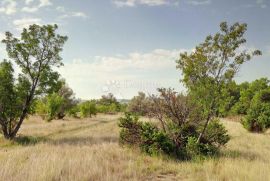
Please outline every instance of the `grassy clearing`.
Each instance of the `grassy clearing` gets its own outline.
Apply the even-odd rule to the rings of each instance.
[[[138,151],[120,147],[118,144],[118,129],[116,124],[118,116],[106,116],[100,115],[94,118],[81,120],[71,119],[63,121],[54,121],[50,123],[46,123],[37,118],[32,118],[26,121],[20,132],[20,138],[13,142],[11,142],[0,139],[0,180],[91,180],[95,181],[100,180],[154,180],[188,180],[203,181],[208,180],[259,181],[270,180],[270,133],[260,134],[252,134],[243,129],[239,122],[225,121],[224,122],[232,137],[227,147],[222,150],[222,156],[205,161],[195,162],[177,162],[170,160],[158,158],[153,158],[142,154]]]

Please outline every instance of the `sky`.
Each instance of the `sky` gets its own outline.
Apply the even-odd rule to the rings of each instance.
[[[206,36],[218,32],[220,22],[226,21],[230,24],[239,22],[248,24],[248,30],[245,35],[247,42],[243,49],[260,49],[264,55],[255,58],[244,64],[236,78],[236,82],[251,81],[263,77],[270,77],[270,0],[152,0],[0,0],[0,38],[4,39],[4,32],[9,31],[16,35],[31,24],[58,24],[59,28],[58,33],[69,37],[62,53],[63,61],[65,65],[58,70],[79,99],[87,99],[98,98],[110,92],[120,99],[129,99],[141,91],[148,93],[154,93],[157,87],[171,87],[180,92],[185,90],[180,81],[182,76],[181,71],[176,69],[176,62],[180,53],[186,51],[191,51],[195,46],[204,41]],[[3,44],[0,47],[0,59],[7,58]]]

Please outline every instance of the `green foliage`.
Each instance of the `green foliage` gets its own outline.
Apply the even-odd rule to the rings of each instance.
[[[247,114],[242,121],[243,126],[250,131],[257,132],[261,132],[270,127],[270,89],[265,89],[267,90],[262,90],[256,93],[256,94],[252,100],[251,103],[250,107],[247,112]]]
[[[128,111],[135,113],[139,114],[137,115],[145,116],[147,114],[147,110],[149,105],[149,101],[148,101],[146,96],[145,93],[141,92],[140,93],[139,91],[138,96],[133,97],[129,103],[128,106]]]
[[[220,122],[220,120],[216,119],[215,119],[211,121],[207,127],[206,130],[205,134],[202,139],[202,142],[205,143],[212,145],[217,148],[218,148],[224,145],[228,142],[230,138],[228,134],[227,135],[227,131],[225,128]]]
[[[4,60],[0,67],[1,71],[0,79],[1,83],[0,88],[1,99],[0,106],[1,104],[0,113],[0,121],[2,132],[7,139],[13,139],[19,130],[24,120],[31,111],[32,113],[32,107],[33,101],[37,95],[46,94],[49,89],[53,86],[54,80],[59,74],[52,70],[54,67],[58,67],[62,65],[60,53],[63,49],[63,46],[68,37],[57,34],[56,35],[57,25],[46,25],[42,26],[36,25],[31,25],[28,29],[24,28],[19,39],[15,37],[9,32],[6,32],[6,37],[2,41],[6,46],[6,50],[9,57],[13,62],[15,62],[20,69],[20,73],[16,81],[13,76],[12,64]]]
[[[0,121],[2,128],[2,132],[6,138],[7,136],[8,138],[8,132],[10,127],[12,127],[13,122],[15,122],[17,117],[19,117],[21,112],[20,111],[21,106],[20,104],[22,95],[19,88],[15,85],[15,80],[13,76],[14,71],[11,63],[5,60],[2,62],[0,62],[0,114]]]
[[[62,105],[63,105],[64,99],[62,97],[55,93],[54,93],[50,95],[49,95],[47,99],[47,116],[46,120],[49,121],[50,121],[55,118],[60,110]]]
[[[97,114],[97,110],[95,101],[87,101],[85,102],[84,102],[79,105],[80,113],[81,117],[85,118],[88,117],[92,117],[92,115],[96,115]]]
[[[180,126],[171,121],[168,125],[166,133],[157,126],[148,122],[142,122],[138,121],[138,117],[131,113],[125,113],[125,117],[121,117],[119,120],[120,134],[120,143],[125,144],[132,146],[138,147],[144,152],[150,155],[158,155],[163,154],[180,159],[192,159],[198,156],[206,156],[216,154],[221,146],[225,145],[229,141],[229,137],[223,125],[220,124],[219,121],[215,120],[210,123],[203,138],[202,137],[202,142],[198,143],[197,141],[199,134],[200,128],[188,123]]]
[[[252,100],[256,93],[257,93],[262,90],[268,89],[269,87],[269,80],[266,78],[261,78],[250,83],[246,82],[239,85],[240,89],[240,96],[239,100],[233,107],[231,112],[235,114],[241,114],[246,115],[250,106]]]
[[[80,109],[78,105],[73,106],[71,109],[70,108],[67,112],[68,116],[76,118],[80,117],[78,115],[78,114],[80,111]]]
[[[76,111],[77,101],[74,96],[72,89],[70,89],[62,79],[57,82],[61,82],[61,87],[54,87],[54,91],[58,91],[50,94],[45,97],[41,98],[36,101],[35,108],[35,113],[36,113],[48,121],[50,121],[54,119],[60,119],[64,118],[67,113],[70,113],[71,116],[72,112],[73,112],[74,117],[76,113],[74,111]]]
[[[143,124],[142,122],[141,133],[141,137],[142,143],[140,146],[143,151],[151,155],[159,155],[160,153],[171,154],[176,150],[173,142],[164,132],[159,130],[157,127],[152,124],[151,124],[148,122],[144,122]]]
[[[220,105],[224,102],[224,95],[226,97],[226,88],[232,81],[242,64],[250,60],[254,56],[261,55],[261,51],[258,50],[252,51],[243,50],[245,51],[238,50],[240,46],[246,43],[244,36],[248,25],[236,23],[229,27],[225,21],[220,24],[220,31],[214,35],[207,36],[204,42],[198,45],[193,52],[189,54],[186,52],[180,54],[180,58],[177,62],[177,67],[182,71],[183,77],[182,81],[188,89],[188,92],[195,104],[200,107],[205,120],[206,120],[198,141],[199,143],[205,132],[208,124],[213,118],[219,114]],[[231,100],[225,100],[227,102]]]
[[[121,117],[119,120],[118,126],[121,128],[120,133],[120,143],[122,144],[126,144],[134,146],[136,145],[137,146],[141,145],[141,138],[142,122],[139,122],[138,119],[139,119],[136,115],[129,113],[125,113],[125,117]]]

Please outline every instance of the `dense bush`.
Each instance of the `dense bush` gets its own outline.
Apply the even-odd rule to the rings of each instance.
[[[139,91],[138,96],[134,96],[130,101],[128,105],[127,110],[130,112],[137,113],[138,115],[145,116],[147,114],[147,110],[149,105],[149,100],[145,94],[146,93],[140,92]]]
[[[97,114],[97,110],[95,101],[88,101],[81,103],[79,106],[80,112],[80,116],[84,118],[88,117],[92,117],[92,116]]]
[[[68,114],[75,110],[76,105],[77,107],[78,100],[75,99],[72,89],[68,87],[64,80],[60,80],[56,81],[61,83],[57,86],[52,89],[52,93],[44,97],[41,97],[35,101],[34,112],[40,116],[44,119],[48,121],[50,121],[54,119],[62,119]]]
[[[120,128],[122,128],[120,132],[120,143],[125,144],[127,144],[131,146],[135,146],[139,147],[142,151],[151,155],[157,155],[161,153],[170,154],[172,154],[175,150],[173,141],[169,138],[169,136],[162,131],[161,131],[154,125],[148,122],[142,122],[138,121],[138,117],[136,115],[129,113],[125,113],[125,117],[120,118],[119,125]]]
[[[250,107],[247,112],[247,115],[243,118],[242,123],[244,127],[250,131],[257,132],[261,132],[270,127],[270,89],[266,89],[268,90],[263,90],[257,93],[252,100],[251,103]]]
[[[251,105],[252,100],[256,94],[262,90],[265,90],[269,88],[269,80],[266,78],[261,78],[250,83],[246,82],[239,85],[240,93],[240,97],[239,99],[232,108],[231,111],[231,113],[235,114],[239,114],[246,115]]]
[[[64,101],[63,98],[55,93],[54,93],[50,95],[49,95],[47,99],[47,107],[48,113],[47,111],[47,116],[46,120],[49,121],[50,121],[56,117],[61,108],[61,104],[62,105]]]
[[[147,122],[142,122],[138,120],[138,117],[131,113],[126,113],[124,117],[120,118],[119,125],[120,129],[120,143],[140,148],[144,152],[151,155],[156,155],[163,154],[183,160],[184,159],[192,159],[198,156],[207,156],[212,155],[218,153],[220,147],[224,145],[229,141],[229,137],[226,130],[222,124],[218,120],[214,120],[210,122],[204,135],[201,142],[197,142],[198,137],[202,127],[193,125],[191,123],[187,123],[180,126],[171,121],[168,121],[166,132],[159,128],[159,126],[155,124]]]

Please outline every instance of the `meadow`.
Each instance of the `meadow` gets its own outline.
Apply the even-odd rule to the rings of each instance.
[[[119,130],[117,122],[120,115],[104,115],[100,114],[95,117],[82,119],[65,118],[65,120],[55,120],[49,123],[42,120],[38,117],[31,117],[26,120],[19,132],[18,137],[15,141],[8,141],[3,138],[0,139],[0,180],[34,180],[94,180],[114,181],[129,180],[148,180],[159,181],[164,180],[219,181],[255,181],[263,181],[270,180],[270,131],[260,134],[250,133],[243,128],[241,124],[233,119],[221,120],[229,132],[231,139],[224,149],[222,147],[220,156],[203,160],[181,162],[162,157],[151,157],[144,154],[137,150],[124,147],[119,144]]]

